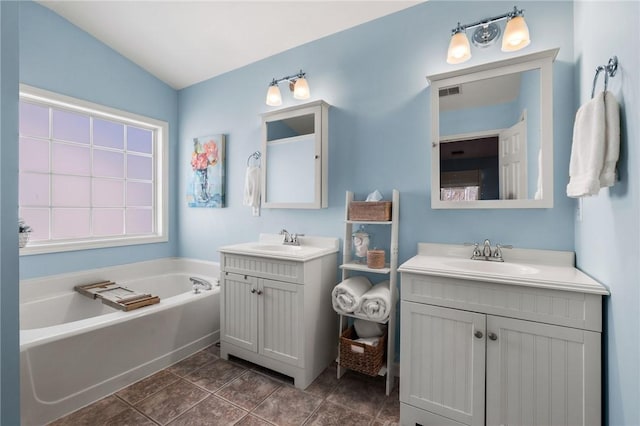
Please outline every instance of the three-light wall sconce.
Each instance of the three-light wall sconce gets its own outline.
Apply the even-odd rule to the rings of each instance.
[[[282,103],[282,99],[278,84],[285,81],[289,83],[289,88],[293,93],[293,98],[302,100],[310,98],[310,92],[308,83],[306,79],[306,74],[301,69],[299,73],[287,76],[277,79],[273,79],[269,86],[266,99],[266,104],[270,106],[280,106]]]
[[[530,44],[530,39],[528,27],[524,19],[523,10],[514,6],[513,10],[507,13],[493,17],[480,20],[470,24],[462,25],[458,22],[457,27],[452,30],[452,35],[448,49],[447,60],[448,64],[457,64],[465,62],[471,58],[471,53],[470,44],[466,34],[466,29],[476,28],[472,35],[472,41],[475,46],[480,47],[486,47],[495,43],[498,39],[501,33],[501,29],[495,22],[507,19],[504,31],[501,50],[504,52],[512,52],[522,49]]]

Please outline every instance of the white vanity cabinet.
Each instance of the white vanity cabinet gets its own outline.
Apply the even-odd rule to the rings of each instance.
[[[568,282],[564,287],[542,282],[537,286],[516,281],[512,284],[505,276],[495,282],[496,274],[485,279],[439,269],[432,263],[422,272],[416,264],[429,264],[428,256],[417,256],[401,267],[401,357],[400,392],[402,425],[598,425],[601,420],[601,297],[608,292],[597,284],[591,289],[571,290]]]
[[[225,359],[232,355],[292,377],[296,387],[304,389],[335,359],[337,352],[335,341],[335,331],[337,327],[337,318],[331,306],[331,290],[336,283],[337,253],[333,252],[308,260],[296,260],[223,252],[221,258],[221,356]]]

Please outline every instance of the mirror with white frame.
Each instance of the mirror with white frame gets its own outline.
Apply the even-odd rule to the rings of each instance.
[[[431,207],[435,209],[521,208],[549,208],[553,206],[552,63],[559,49],[553,49],[514,58],[431,76],[432,137]]]
[[[272,208],[317,209],[327,207],[328,141],[328,104],[322,101],[316,101],[305,105],[288,108],[263,114],[262,121],[262,208]]]

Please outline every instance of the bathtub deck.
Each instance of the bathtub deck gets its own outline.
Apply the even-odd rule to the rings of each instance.
[[[304,392],[295,388],[291,379],[239,359],[233,359],[229,362],[219,358],[219,348],[213,345],[157,373],[95,403],[50,424],[55,426],[87,424],[107,424],[112,425],[133,424],[143,426],[164,425],[168,424],[174,426],[195,424],[286,425],[335,424],[391,425],[399,423],[399,406],[397,382],[391,396],[385,396],[385,378],[372,378],[349,371],[341,380],[336,379],[336,365],[329,366]]]

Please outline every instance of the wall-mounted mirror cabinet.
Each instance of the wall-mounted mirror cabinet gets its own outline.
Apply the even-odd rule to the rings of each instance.
[[[430,76],[432,117],[431,206],[436,209],[520,208],[553,208],[553,181],[552,64],[559,49],[552,49],[523,56]]]
[[[328,104],[323,101],[317,101],[298,106],[269,112],[262,115],[262,207],[267,208],[318,209],[327,207],[328,193]]]

